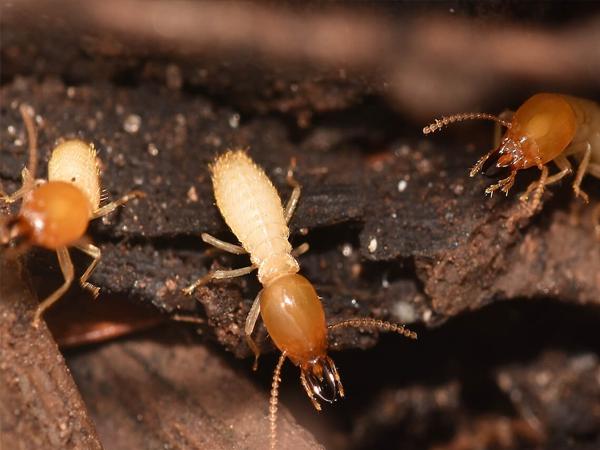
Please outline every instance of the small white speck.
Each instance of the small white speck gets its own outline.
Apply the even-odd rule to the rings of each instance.
[[[155,144],[151,143],[148,146],[148,153],[153,156],[157,156],[159,153],[159,151]]]
[[[351,302],[352,307],[356,309],[358,309],[360,306],[357,300],[356,299],[352,299]]]
[[[15,133],[15,127],[11,125],[7,127],[7,131],[10,135],[14,135]]]
[[[423,313],[423,320],[424,322],[428,322],[431,319],[432,315],[432,310],[430,309],[426,309]]]
[[[397,218],[397,214],[396,213],[392,213],[391,216],[394,220],[395,219]]]
[[[142,120],[140,116],[133,114],[129,114],[125,119],[123,123],[123,129],[130,134],[134,134],[138,132],[141,126]]]
[[[404,301],[398,301],[393,307],[391,312],[395,315],[400,323],[404,323],[406,324],[415,322],[415,310],[413,305]]]
[[[137,421],[140,422],[143,420],[143,416],[142,414],[138,414],[136,417]]]
[[[369,243],[368,248],[369,252],[374,253],[377,249],[378,244],[376,238],[372,238]]]
[[[352,245],[348,243],[347,243],[343,245],[342,250],[342,254],[346,257],[347,257],[351,256],[353,252]]]
[[[229,125],[233,128],[237,128],[239,125],[240,119],[240,115],[237,113],[236,113],[232,115],[229,120]]]
[[[198,201],[198,197],[197,192],[195,186],[191,186],[188,191],[187,194],[187,198],[192,202],[196,202]]]
[[[406,180],[400,180],[398,183],[398,191],[400,192],[404,192],[408,184]]]

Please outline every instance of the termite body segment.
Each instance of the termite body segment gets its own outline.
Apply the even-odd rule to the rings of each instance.
[[[202,237],[204,241],[220,249],[238,254],[249,253],[252,266],[239,269],[211,272],[183,291],[189,294],[199,285],[212,279],[222,279],[245,275],[256,269],[263,289],[256,297],[246,321],[245,329],[247,342],[255,355],[255,369],[260,350],[250,336],[260,314],[269,334],[282,354],[274,374],[271,396],[270,418],[271,424],[271,447],[275,448],[276,412],[280,369],[286,357],[301,369],[301,383],[316,409],[321,409],[317,398],[329,402],[345,395],[335,363],[327,354],[327,330],[344,326],[371,327],[394,331],[414,339],[417,335],[401,326],[371,319],[354,319],[327,327],[322,304],[312,284],[305,278],[297,273],[300,268],[295,257],[307,250],[308,246],[304,244],[293,251],[289,239],[288,223],[296,207],[300,194],[300,184],[293,178],[292,169],[288,171],[287,181],[294,188],[290,199],[284,209],[277,191],[262,169],[255,164],[243,150],[228,152],[217,159],[211,167],[216,203],[226,222],[241,243],[242,247],[221,241],[205,233]]]
[[[573,171],[567,156],[575,156],[579,164],[573,184],[573,188],[576,196],[582,196],[586,202],[589,197],[579,188],[586,172],[600,179],[600,106],[592,101],[567,95],[542,93],[534,95],[521,106],[508,120],[488,114],[476,113],[460,114],[443,118],[424,128],[423,133],[428,134],[450,123],[470,119],[491,119],[508,128],[497,147],[481,157],[469,174],[473,177],[480,169],[483,175],[500,181],[486,188],[486,193],[490,194],[499,189],[507,194],[514,183],[516,173],[520,170],[535,166],[543,172],[540,180],[530,185],[521,200],[526,201],[533,190],[534,194],[530,207],[533,212],[537,207],[545,186],[554,183]],[[553,161],[561,171],[548,177],[547,164]],[[595,212],[594,222],[598,223],[600,212]]]
[[[36,311],[33,324],[37,327],[42,313],[60,298],[69,288],[74,278],[74,268],[67,247],[76,247],[94,259],[80,279],[81,286],[97,297],[100,288],[88,283],[88,279],[101,260],[101,251],[84,237],[90,220],[106,215],[136,196],[142,196],[142,192],[136,191],[100,208],[101,196],[100,178],[94,146],[78,140],[71,140],[58,145],[53,151],[48,164],[48,180],[35,179],[35,165],[32,161],[37,161],[37,141],[31,116],[24,107],[20,109],[27,128],[30,147],[30,170],[23,169],[23,186],[10,197],[0,188],[0,195],[6,203],[12,203],[22,198],[23,200],[18,217],[2,218],[0,230],[0,240],[3,245],[20,242],[20,251],[31,245],[43,247],[57,252],[61,270],[65,279],[63,285],[41,302]]]

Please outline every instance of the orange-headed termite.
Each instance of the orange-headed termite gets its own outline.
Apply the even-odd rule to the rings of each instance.
[[[470,119],[485,119],[494,121],[508,128],[497,147],[482,157],[472,169],[470,175],[474,176],[480,169],[484,176],[500,180],[495,184],[489,186],[485,192],[491,194],[498,189],[507,194],[513,185],[517,171],[535,166],[542,171],[540,180],[531,184],[520,200],[526,201],[533,190],[535,192],[529,209],[536,210],[545,186],[555,182],[572,172],[571,165],[567,158],[572,155],[576,156],[579,164],[573,184],[575,195],[580,196],[587,202],[588,196],[579,188],[586,172],[600,179],[600,106],[592,101],[566,95],[542,93],[534,95],[521,106],[515,113],[507,112],[499,117],[482,113],[468,113],[444,117],[423,129],[424,134],[428,134],[450,123]],[[549,177],[547,165],[550,161],[554,161],[561,171]],[[597,230],[600,217],[600,206],[594,209],[594,221]]]
[[[33,323],[37,328],[42,313],[60,298],[69,288],[74,278],[74,269],[67,247],[76,247],[94,259],[80,279],[81,286],[91,292],[95,298],[98,294],[100,289],[87,281],[101,260],[101,251],[84,237],[89,221],[106,215],[136,196],[144,196],[141,192],[135,191],[116,201],[100,207],[101,191],[99,173],[94,146],[78,140],[66,141],[55,148],[48,163],[48,180],[34,179],[37,162],[37,139],[30,107],[22,105],[20,109],[27,130],[30,153],[29,167],[22,170],[23,186],[9,197],[0,186],[0,195],[7,204],[24,198],[19,213],[16,217],[2,218],[0,225],[0,243],[6,246],[15,244],[19,252],[24,251],[28,246],[33,245],[56,251],[61,269],[65,280],[62,286],[40,303],[36,311]]]
[[[300,184],[293,178],[292,169],[288,171],[287,181],[294,188],[291,197],[284,209],[277,191],[262,169],[255,164],[243,150],[228,152],[217,159],[211,168],[216,203],[226,222],[241,243],[242,247],[221,241],[207,234],[201,235],[204,241],[220,249],[237,254],[249,253],[253,265],[243,268],[209,273],[184,291],[189,294],[199,285],[209,280],[231,278],[247,274],[256,269],[263,289],[256,298],[248,315],[245,328],[247,342],[255,355],[255,369],[260,351],[250,336],[260,314],[271,338],[282,353],[275,370],[272,384],[270,413],[271,447],[275,449],[277,400],[281,367],[287,357],[301,369],[301,383],[316,409],[321,409],[318,399],[329,402],[345,395],[336,366],[327,353],[328,344],[326,335],[329,330],[347,326],[358,327],[373,327],[397,332],[407,337],[415,339],[417,334],[400,325],[368,318],[350,319],[334,325],[327,326],[321,302],[312,284],[305,278],[297,273],[300,269],[296,257],[309,249],[306,243],[293,250],[289,241],[288,223],[296,207],[300,194]]]

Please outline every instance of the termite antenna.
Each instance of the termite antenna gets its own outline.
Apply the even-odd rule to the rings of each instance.
[[[412,339],[417,339],[417,333],[411,331],[404,326],[389,322],[370,318],[354,318],[330,325],[327,327],[329,331],[344,327],[356,327],[354,328],[369,327],[376,328],[385,331],[392,331]]]
[[[277,365],[275,369],[272,384],[269,412],[270,430],[270,436],[271,450],[276,450],[276,427],[278,395],[278,391],[279,385],[281,381],[280,375],[282,367],[287,355],[287,352],[283,352],[280,357]]]
[[[490,114],[484,113],[464,113],[450,116],[445,116],[440,119],[436,119],[436,121],[428,126],[423,128],[423,133],[426,135],[432,133],[437,130],[442,128],[442,127],[455,122],[473,119],[482,119],[495,121],[508,128],[511,128],[511,123],[496,116]]]
[[[38,159],[37,154],[37,135],[36,133],[33,119],[35,112],[31,106],[26,104],[21,104],[19,110],[26,128],[29,147],[29,162],[28,169],[30,175],[25,182],[25,188],[27,192],[30,189],[35,181],[35,177]]]

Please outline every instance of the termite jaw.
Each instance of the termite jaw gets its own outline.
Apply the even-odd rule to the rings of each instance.
[[[10,218],[0,220],[0,244],[8,257],[19,254],[27,250],[31,246],[30,237],[32,233],[31,228],[18,217],[8,217]]]
[[[310,362],[308,366],[302,368],[302,372],[310,389],[317,397],[326,402],[332,403],[336,400],[338,396],[343,397],[344,393],[336,366],[332,359],[327,356]]]
[[[512,167],[512,157],[502,152],[502,147],[494,151],[483,164],[481,170],[482,175],[488,178],[499,179],[503,179],[508,177],[514,169]]]

